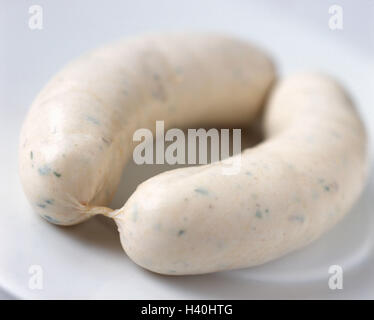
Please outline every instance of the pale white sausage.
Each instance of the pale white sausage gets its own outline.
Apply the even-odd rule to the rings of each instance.
[[[64,225],[74,224],[100,213],[114,218],[118,226],[122,245],[129,257],[144,268],[163,274],[198,274],[261,264],[305,245],[315,239],[345,215],[363,188],[367,170],[366,135],[362,124],[351,102],[341,87],[331,77],[315,74],[304,74],[291,77],[279,84],[272,96],[265,113],[265,141],[256,147],[243,152],[240,172],[235,175],[222,175],[222,162],[203,166],[173,170],[150,179],[139,186],[122,209],[114,211],[106,207],[115,192],[124,166],[132,151],[132,135],[137,128],[154,128],[155,120],[165,120],[168,127],[184,127],[190,125],[223,122],[230,125],[244,119],[249,122],[257,114],[275,77],[272,63],[263,53],[244,42],[223,36],[195,35],[146,36],[130,39],[95,51],[68,65],[46,86],[35,100],[21,133],[20,156],[20,173],[26,194],[36,211],[51,222]]]

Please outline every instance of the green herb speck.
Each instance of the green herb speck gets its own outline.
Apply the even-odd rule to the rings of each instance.
[[[60,178],[61,176],[61,174],[55,171],[53,173],[56,177]]]
[[[47,165],[43,165],[45,166],[39,168],[38,170],[39,174],[44,176],[49,174],[51,170]]]
[[[255,214],[256,217],[261,219],[262,218],[262,214],[260,210],[257,210]]]
[[[96,125],[100,125],[100,121],[92,116],[91,115],[87,115],[86,118],[86,120]]]
[[[47,215],[42,216],[48,221],[55,224],[59,224],[60,222],[58,220]]]
[[[203,195],[207,195],[209,194],[208,190],[207,190],[203,188],[197,188],[193,190],[195,191],[195,192]]]

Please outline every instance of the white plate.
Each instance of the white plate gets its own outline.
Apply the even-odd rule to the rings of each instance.
[[[275,1],[157,1],[118,2],[112,1],[72,1],[39,1],[44,11],[44,27],[41,31],[28,29],[28,1],[7,2],[0,5],[0,28],[4,33],[0,35],[0,71],[0,109],[1,146],[0,167],[1,172],[0,256],[0,297],[33,298],[84,298],[169,299],[230,298],[234,299],[269,298],[374,298],[374,279],[373,275],[374,257],[374,220],[372,207],[374,195],[373,172],[363,195],[348,216],[330,232],[308,247],[265,265],[244,270],[223,272],[204,276],[170,277],[160,276],[144,271],[129,260],[121,248],[117,231],[111,220],[99,217],[77,226],[66,228],[53,226],[32,213],[22,191],[17,172],[17,151],[19,130],[29,105],[41,87],[65,62],[89,49],[124,35],[147,31],[177,29],[221,30],[254,40],[274,55],[283,75],[296,70],[314,69],[325,70],[340,79],[351,90],[372,137],[374,128],[373,69],[373,43],[369,43],[370,24],[373,20],[373,1],[365,1],[354,7],[346,1],[339,1],[344,10],[344,31],[333,31],[328,28],[328,5],[326,1],[304,2],[282,1],[282,7]],[[137,167],[130,163],[125,173],[113,206],[118,207],[122,205],[138,183],[161,169],[152,167]],[[330,265],[340,265],[344,272],[343,290],[330,290],[328,286],[328,269]],[[41,266],[44,273],[43,290],[29,289],[29,268],[33,265]]]

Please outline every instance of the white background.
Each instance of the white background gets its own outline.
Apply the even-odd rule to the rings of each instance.
[[[33,214],[23,194],[17,174],[17,158],[18,136],[23,119],[34,97],[48,79],[68,61],[90,49],[124,36],[153,31],[184,30],[215,30],[228,32],[249,39],[267,49],[275,58],[281,75],[300,70],[318,69],[331,73],[347,86],[358,105],[371,137],[374,131],[373,66],[374,42],[374,0],[350,1],[246,1],[197,0],[179,1],[174,0],[154,1],[71,1],[22,1],[0,0],[0,175],[2,179],[0,190],[1,209],[0,216],[0,298],[160,298],[232,298],[236,299],[269,298],[374,298],[374,220],[372,213],[374,190],[372,175],[363,196],[347,218],[320,240],[305,249],[263,266],[244,270],[189,277],[163,277],[141,270],[126,257],[120,246],[117,232],[112,222],[101,217],[71,228],[61,228],[52,226]],[[122,206],[137,184],[155,172],[135,168],[130,166],[124,174],[123,183],[112,205],[116,207]],[[338,264],[344,268],[344,289],[339,291],[328,289],[328,266]],[[30,290],[28,286],[28,267],[33,264],[40,264],[44,270],[44,290]],[[343,30],[330,30],[328,26],[329,15],[328,10],[331,4],[340,4],[344,11]],[[41,5],[44,11],[43,30],[30,30],[28,26],[29,7],[35,4]]]

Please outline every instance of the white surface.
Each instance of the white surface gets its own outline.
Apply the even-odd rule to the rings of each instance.
[[[298,70],[316,69],[326,71],[337,77],[348,87],[359,107],[372,138],[374,129],[373,41],[374,1],[362,0],[359,5],[348,1],[248,1],[201,1],[197,0],[181,1],[4,1],[0,0],[0,112],[1,144],[0,171],[1,178],[0,193],[2,206],[0,221],[0,298],[12,297],[23,298],[116,298],[133,299],[226,298],[239,299],[264,298],[374,298],[374,220],[373,213],[374,181],[372,172],[367,189],[348,217],[321,239],[308,247],[278,260],[256,268],[201,276],[175,277],[159,276],[140,269],[126,257],[121,247],[115,226],[109,219],[98,217],[78,226],[67,228],[53,226],[32,213],[22,191],[17,173],[17,151],[19,130],[30,103],[49,78],[69,60],[94,47],[126,35],[150,31],[191,29],[198,30],[221,30],[253,40],[264,47],[275,57],[282,74]],[[112,206],[121,207],[138,183],[162,168],[140,167],[130,164],[124,174],[120,189]],[[344,31],[331,31],[328,27],[328,6],[334,3],[342,5],[344,12]],[[40,31],[28,29],[28,7],[33,4],[41,4],[44,10],[44,29]],[[332,291],[328,287],[328,267],[334,264],[342,265],[344,272],[344,289]],[[44,272],[44,290],[29,290],[29,265],[42,265]],[[370,145],[372,154],[374,147],[372,139]]]

